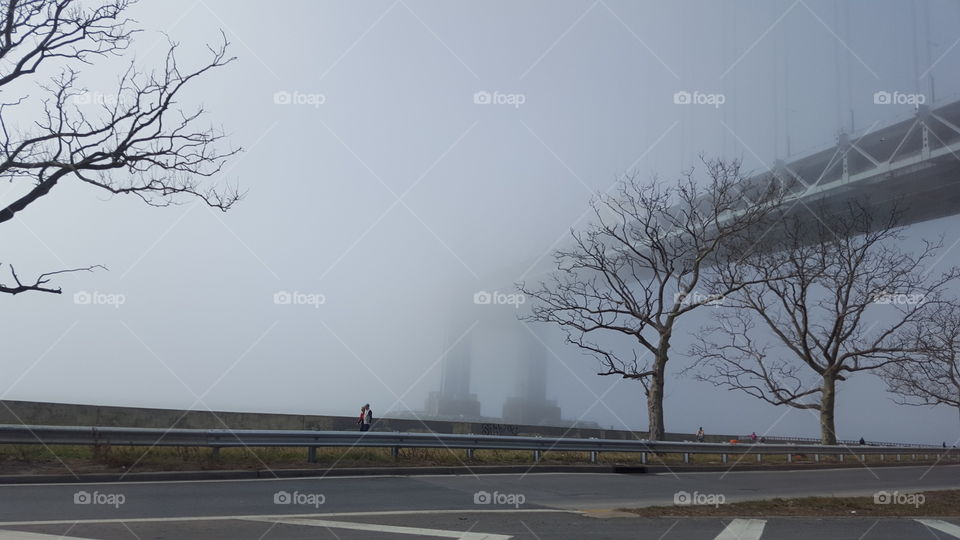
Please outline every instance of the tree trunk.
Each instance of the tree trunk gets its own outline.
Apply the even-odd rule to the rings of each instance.
[[[822,393],[820,408],[821,443],[827,445],[833,445],[837,444],[837,440],[835,430],[835,418],[834,414],[836,393],[835,392],[835,380],[833,376],[824,376],[821,393]]]
[[[664,351],[656,361],[655,373],[650,379],[649,389],[647,393],[648,421],[649,425],[648,430],[648,438],[651,440],[663,440],[665,433],[663,410],[664,386],[664,379],[666,359],[665,351]]]

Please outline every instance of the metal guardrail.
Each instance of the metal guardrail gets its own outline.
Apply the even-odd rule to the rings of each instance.
[[[767,442],[774,443],[798,443],[819,444],[820,439],[816,438],[788,437],[778,436],[766,436]],[[929,448],[929,446],[915,443],[883,442],[881,441],[865,441],[863,445],[876,446],[910,448]],[[850,439],[848,440],[839,440],[837,444],[845,446],[860,446],[859,441]],[[744,435],[736,437],[742,442],[750,440],[750,435]]]
[[[543,452],[589,452],[594,462],[599,452],[640,453],[645,464],[648,454],[682,454],[687,462],[691,454],[720,454],[725,464],[729,455],[756,455],[759,462],[763,455],[785,455],[790,463],[796,454],[811,454],[818,462],[821,455],[854,456],[862,460],[867,455],[895,456],[898,462],[904,454],[914,459],[921,455],[960,460],[960,449],[931,446],[913,448],[865,445],[776,444],[671,442],[665,441],[536,437],[423,433],[340,431],[282,430],[155,429],[149,428],[46,426],[0,425],[0,444],[43,445],[208,447],[214,449],[234,447],[308,447],[311,462],[315,459],[316,447],[368,447],[391,448],[396,456],[400,448],[437,448],[466,449],[470,456],[474,450],[525,450],[534,452],[534,457],[538,462]]]

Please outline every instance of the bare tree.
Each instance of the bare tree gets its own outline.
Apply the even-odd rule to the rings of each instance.
[[[852,202],[839,209],[818,208],[815,215],[795,212],[783,218],[753,255],[721,269],[726,281],[753,283],[731,295],[715,316],[716,324],[705,329],[691,353],[700,359],[695,376],[718,386],[738,390],[772,404],[819,412],[822,444],[836,444],[835,417],[837,385],[857,372],[876,370],[902,362],[926,350],[927,344],[918,338],[928,314],[942,306],[944,288],[959,275],[956,267],[933,277],[927,271],[942,244],[923,241],[915,252],[900,249],[903,228],[898,225],[899,211]]]
[[[558,270],[535,286],[520,285],[520,289],[534,300],[528,320],[556,324],[565,331],[567,340],[598,360],[603,370],[598,375],[613,375],[642,382],[646,392],[650,439],[664,438],[663,402],[665,377],[673,334],[681,317],[697,308],[714,303],[744,285],[712,279],[710,268],[730,247],[729,243],[764,220],[780,192],[773,181],[762,186],[751,185],[742,174],[740,161],[704,160],[706,181],[698,183],[691,168],[673,185],[656,180],[643,185],[634,174],[624,179],[614,195],[603,197],[593,203],[595,221],[583,232],[572,232],[573,246],[554,253]],[[613,343],[600,343],[600,339],[626,335],[632,344],[629,355],[618,354]],[[751,193],[764,203],[748,204],[743,194]]]
[[[235,188],[204,185],[203,179],[219,174],[226,159],[240,149],[217,149],[224,136],[221,130],[197,125],[204,112],[202,107],[187,111],[178,108],[177,99],[190,82],[235,59],[226,55],[227,43],[224,35],[220,46],[209,48],[210,58],[198,67],[183,71],[175,58],[177,44],[171,42],[162,68],[156,72],[139,72],[132,61],[120,76],[116,91],[97,101],[79,85],[79,68],[104,57],[121,56],[127,50],[136,31],[124,14],[131,3],[127,0],[109,0],[97,7],[86,7],[73,0],[8,0],[2,3],[0,26],[0,90],[7,99],[0,104],[0,177],[20,189],[12,200],[0,203],[0,223],[7,222],[38,200],[49,195],[60,182],[68,179],[83,182],[114,194],[135,195],[151,206],[165,206],[196,197],[208,205],[226,211],[242,196]],[[60,288],[47,284],[55,274],[99,268],[95,266],[47,272],[31,280],[22,281],[10,265],[13,285],[0,285],[0,292],[12,294],[29,291],[60,293]],[[46,66],[59,74],[34,85],[41,97],[35,102],[21,84]],[[42,111],[29,127],[11,125],[11,114],[30,105]]]
[[[886,366],[882,371],[890,392],[897,395],[896,401],[901,404],[916,406],[929,406],[944,405],[955,408],[960,415],[960,357],[957,352],[960,347],[960,305],[949,303],[941,306],[929,313],[929,323],[920,329],[917,339],[924,343],[923,353],[912,356],[907,361]]]

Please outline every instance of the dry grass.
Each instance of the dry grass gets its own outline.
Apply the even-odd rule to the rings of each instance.
[[[790,499],[776,499],[725,504],[717,506],[664,506],[622,510],[644,517],[769,517],[792,516],[841,517],[899,517],[913,516],[960,517],[960,490],[922,492],[922,498],[900,499],[913,501],[909,504],[876,504],[873,497],[813,497]]]
[[[479,450],[468,460],[466,450],[402,448],[395,460],[389,448],[317,448],[317,464],[308,464],[306,448],[222,448],[217,456],[208,448],[162,447],[151,448],[129,447],[53,446],[48,449],[38,445],[0,445],[0,474],[60,474],[70,470],[76,472],[214,470],[353,467],[492,465],[533,465],[533,451]],[[589,464],[589,452],[547,452],[542,455],[541,464]],[[601,453],[598,460],[600,464],[641,465],[641,455],[636,453]],[[648,465],[682,466],[684,457],[680,454],[649,454]],[[721,455],[690,455],[690,465],[722,465]],[[755,455],[740,456],[731,455],[727,466],[757,464]],[[764,456],[763,464],[785,464],[786,456]],[[794,464],[813,463],[812,456],[794,455]],[[838,463],[835,456],[821,456],[821,463]],[[857,462],[857,456],[847,455],[844,460],[849,464]],[[879,458],[868,456],[868,463],[879,463]],[[909,462],[909,454],[903,457]]]

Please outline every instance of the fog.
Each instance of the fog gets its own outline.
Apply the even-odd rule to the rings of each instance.
[[[555,329],[517,323],[514,306],[474,304],[477,291],[513,293],[515,282],[540,278],[555,249],[589,221],[589,200],[628,172],[671,179],[706,156],[743,159],[746,169],[763,173],[776,161],[831,147],[841,129],[860,132],[912,116],[911,104],[875,104],[874,92],[923,93],[928,104],[960,99],[960,5],[953,1],[560,1],[500,2],[382,1],[276,2],[269,5],[221,0],[145,0],[131,10],[143,30],[128,55],[83,70],[81,80],[93,96],[109,94],[129,59],[143,69],[162,66],[169,35],[184,66],[200,65],[223,30],[237,61],[204,77],[184,93],[183,106],[202,104],[242,150],[214,181],[239,185],[248,195],[225,214],[192,201],[161,210],[69,180],[0,229],[3,263],[13,263],[21,275],[100,263],[110,270],[59,276],[64,295],[35,293],[0,297],[5,399],[178,408],[352,415],[367,401],[379,417],[423,410],[430,391],[439,391],[444,354],[464,340],[473,348],[472,387],[485,417],[500,417],[504,400],[516,393],[518,352],[539,349],[546,367],[546,395],[560,406],[563,417],[620,429],[646,429],[645,397],[639,382],[597,376],[597,363],[561,341]],[[750,433],[819,436],[815,413],[774,406],[677,375],[667,380],[667,432]],[[898,407],[873,375],[858,374],[840,387],[836,424],[840,438],[948,443],[959,438],[956,410]],[[945,232],[946,253],[937,266],[960,264],[956,233],[960,218],[953,216],[909,227],[911,242]],[[706,310],[682,324],[670,372],[687,366],[686,347],[711,314]],[[684,90],[697,97],[722,95],[722,103],[676,104],[673,95]],[[122,300],[122,304],[74,301],[77,292]],[[22,186],[2,185],[0,202],[16,199]],[[13,119],[30,122],[27,110]],[[35,92],[36,79],[21,87]]]

